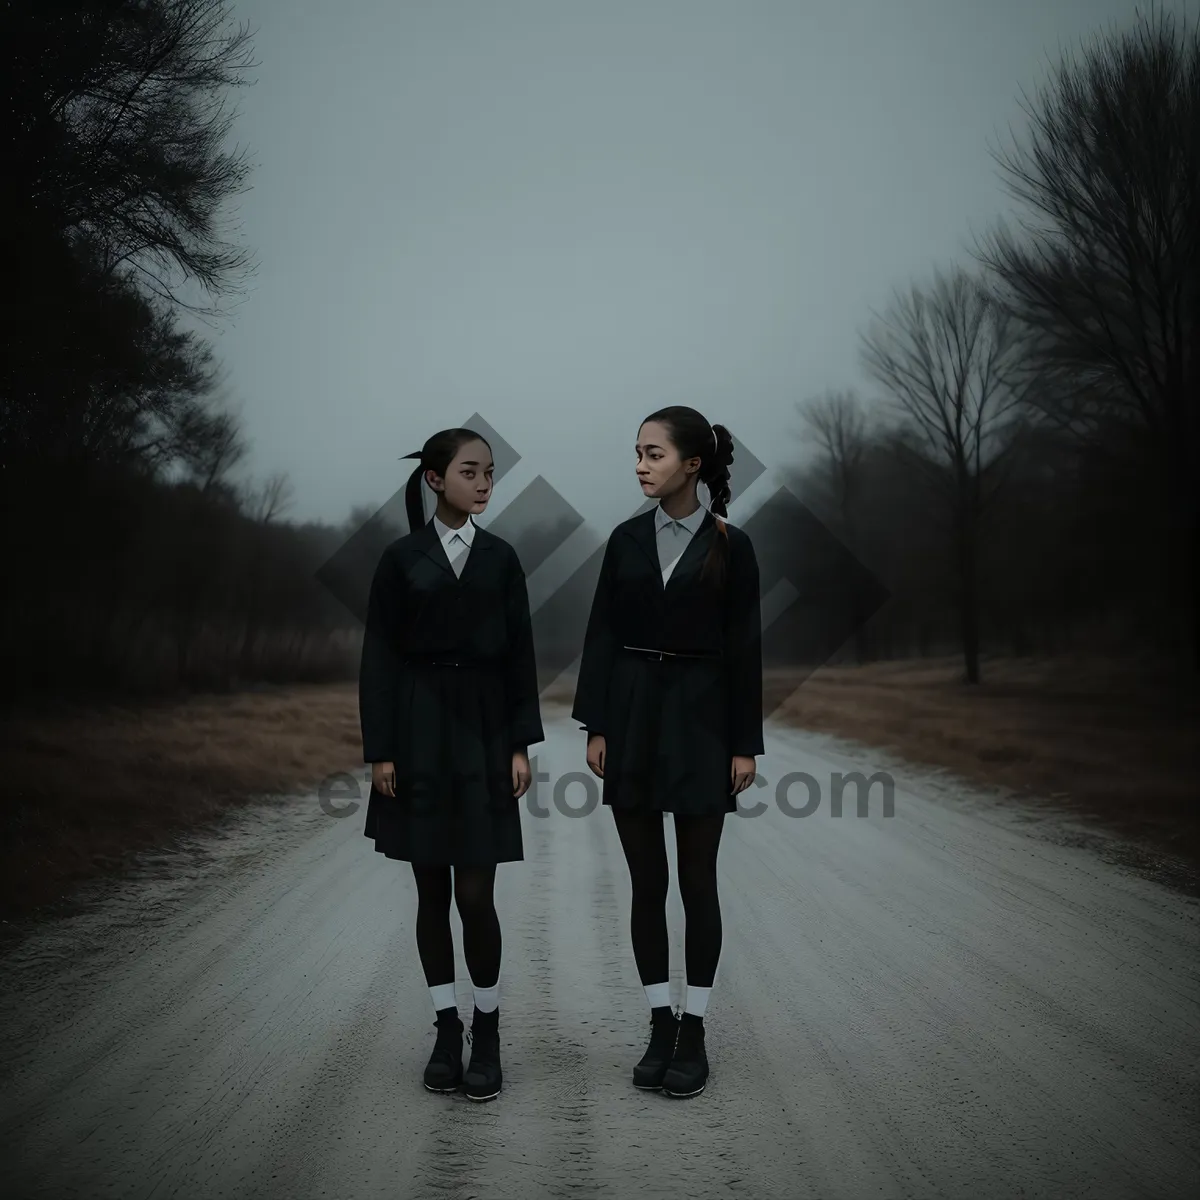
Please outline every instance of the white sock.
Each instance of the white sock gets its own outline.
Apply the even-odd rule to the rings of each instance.
[[[646,996],[651,1008],[670,1007],[670,981],[643,986]]]
[[[454,983],[448,983],[428,988],[436,1012],[457,1006]]]
[[[712,987],[698,987],[688,984],[686,990],[685,1012],[703,1018],[705,1014]]]
[[[499,994],[498,980],[494,987],[486,988],[474,987],[474,1005],[482,1013],[489,1013],[494,1011],[498,1008]]]

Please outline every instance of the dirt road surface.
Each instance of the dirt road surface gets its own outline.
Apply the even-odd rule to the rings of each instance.
[[[540,817],[525,809],[526,862],[499,869],[497,896],[506,938],[500,998],[505,1092],[490,1105],[424,1093],[419,1078],[433,1041],[432,1011],[413,948],[414,889],[407,868],[378,856],[361,833],[363,809],[334,817],[348,800],[298,797],[249,809],[98,897],[85,914],[38,931],[9,954],[3,979],[0,1196],[153,1198],[566,1197],[1071,1197],[1185,1197],[1200,1191],[1200,961],[1195,900],[1106,861],[1044,814],[1025,814],[895,767],[894,814],[886,816],[878,786],[863,818],[849,787],[840,819],[830,815],[831,773],[879,765],[822,736],[772,729],[758,767],[766,785],[743,799],[768,805],[758,817],[729,817],[720,859],[726,944],[707,1020],[712,1077],[706,1094],[686,1102],[634,1091],[628,1079],[648,1032],[648,1012],[627,943],[628,878],[607,810],[571,818],[554,808],[554,780],[585,768],[574,723],[554,720],[538,756]],[[808,771],[823,793],[813,816],[787,816],[775,790],[788,771]],[[673,986],[681,987],[682,913],[672,884]],[[558,796],[578,808],[587,798],[578,780]],[[470,1006],[470,987],[460,955],[460,1005]]]

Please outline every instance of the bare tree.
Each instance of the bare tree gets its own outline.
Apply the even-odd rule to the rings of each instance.
[[[109,444],[119,449],[117,456],[124,461],[137,461],[155,470],[177,461],[186,461],[196,448],[197,437],[204,442],[209,436],[208,408],[218,401],[214,394],[219,378],[210,345],[192,332],[179,329],[172,314],[159,305],[146,304],[140,311],[140,334],[131,373],[96,383],[87,406],[103,413],[97,429],[110,431]]]
[[[837,515],[838,535],[852,552],[859,553],[859,504],[865,479],[866,457],[869,440],[866,414],[857,395],[852,390],[832,390],[801,403],[797,408],[823,455],[833,507]],[[858,663],[868,659],[867,617],[855,620],[855,653]]]
[[[1042,381],[1029,397],[1041,412],[1083,440],[1122,451],[1146,450],[1145,487],[1165,481],[1166,502],[1175,533],[1168,554],[1186,567],[1177,579],[1181,612],[1192,612],[1193,663],[1200,669],[1197,586],[1200,575],[1200,520],[1196,421],[1200,381],[1200,26],[1177,25],[1173,15],[1153,10],[1127,31],[1108,36],[1079,60],[1065,55],[1051,79],[1025,107],[1031,122],[1024,140],[996,156],[1007,187],[1025,208],[1019,233],[1001,226],[984,240],[977,254],[996,279],[1005,301],[1030,333],[1031,365]]]
[[[923,473],[936,500],[935,512],[948,516],[967,683],[978,683],[980,638],[978,576],[980,523],[1013,447],[1012,428],[1020,393],[1014,379],[1018,347],[1014,322],[977,278],[962,270],[935,273],[931,286],[896,294],[884,316],[875,315],[869,331],[861,338],[864,366],[887,389],[889,401],[910,427],[911,443],[901,436],[894,441],[899,452],[912,443],[916,452],[908,456],[913,468]]]
[[[219,219],[225,198],[242,190],[249,168],[244,152],[226,147],[235,113],[225,103],[229,89],[243,84],[252,63],[249,28],[233,24],[228,0],[118,0],[102,5],[78,3],[49,6],[19,0],[9,6],[6,33],[17,69],[13,82],[18,114],[8,166],[27,203],[50,226],[88,243],[100,256],[104,273],[129,272],[146,291],[176,306],[184,303],[182,286],[190,282],[212,296],[233,288],[249,262],[248,254],[225,237]]]
[[[208,347],[176,324],[181,309],[215,317],[220,298],[238,294],[252,258],[230,235],[223,204],[244,189],[249,168],[245,154],[228,143],[235,114],[226,103],[229,90],[248,81],[250,30],[233,22],[229,0],[111,0],[107,2],[14,0],[0,9],[0,30],[5,42],[9,102],[1,113],[0,163],[6,186],[0,190],[0,220],[15,302],[3,336],[0,372],[0,447],[7,461],[44,456],[70,460],[117,460],[133,468],[169,466],[211,385]]]
[[[286,472],[273,473],[261,486],[247,490],[243,495],[242,507],[253,523],[243,534],[241,541],[242,558],[237,573],[237,589],[244,617],[241,645],[236,655],[237,671],[241,678],[254,678],[260,661],[257,653],[267,608],[265,584],[272,559],[278,557],[278,549],[271,536],[270,525],[289,508],[293,498],[293,489]]]
[[[265,527],[283,515],[291,505],[294,498],[294,489],[286,472],[275,472],[259,485],[253,486],[244,490],[241,503],[242,509],[256,525]]]
[[[174,455],[188,470],[203,494],[226,482],[227,474],[248,454],[249,446],[235,416],[207,404],[189,404],[177,422]]]
[[[853,505],[862,480],[863,461],[867,444],[867,420],[860,401],[852,390],[830,391],[801,403],[798,407],[801,416],[811,431],[828,464],[835,506],[849,533],[853,523]]]

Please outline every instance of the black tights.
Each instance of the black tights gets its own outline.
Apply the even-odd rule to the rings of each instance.
[[[502,946],[501,931],[493,899],[495,866],[453,868],[453,893],[463,926],[464,955],[472,984],[478,988],[491,988],[498,982]],[[450,866],[414,866],[413,870],[418,892],[416,938],[419,955],[428,986],[432,987],[455,982],[454,951],[450,918],[452,879]]]
[[[662,814],[655,812],[626,812],[612,809],[630,873],[632,888],[631,932],[634,957],[643,986],[666,981],[670,978],[666,902],[669,879]],[[685,915],[685,955],[687,983],[697,987],[712,987],[721,950],[722,925],[716,873],[717,857],[725,814],[710,816],[674,816],[679,884]]]

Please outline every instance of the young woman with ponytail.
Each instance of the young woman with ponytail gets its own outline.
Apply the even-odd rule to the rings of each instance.
[[[491,448],[479,434],[462,428],[440,431],[425,443],[405,491],[410,533],[386,546],[371,584],[360,671],[359,694],[364,761],[372,764],[372,783],[364,832],[387,858],[411,862],[418,895],[415,942],[436,1015],[437,1039],[423,1079],[427,1089],[442,1093],[463,1089],[471,1100],[492,1100],[501,1090],[498,995],[502,940],[492,892],[497,863],[523,860],[519,800],[531,783],[527,746],[544,740],[525,575],[513,546],[472,522],[490,500],[493,471]],[[463,1030],[455,995],[455,959],[450,917],[452,895],[462,920],[465,960],[474,990],[470,1063],[463,1071]],[[422,484],[437,494],[435,516],[425,523]]]
[[[636,471],[643,494],[659,503],[616,527],[608,540],[590,614],[572,714],[587,730],[587,765],[603,782],[603,802],[611,807],[632,880],[632,951],[651,1011],[650,1045],[632,1073],[635,1086],[693,1097],[705,1088],[708,1076],[703,1023],[720,953],[723,933],[715,867],[725,814],[737,809],[736,796],[755,780],[755,756],[763,752],[759,570],[753,546],[744,531],[726,521],[733,442],[727,429],[683,405],[653,412],[639,427]],[[664,813],[673,814],[681,896],[685,912],[686,992],[678,1018],[670,1003],[666,901],[669,877],[664,836]],[[700,506],[696,488],[702,482],[711,496],[708,510]]]

